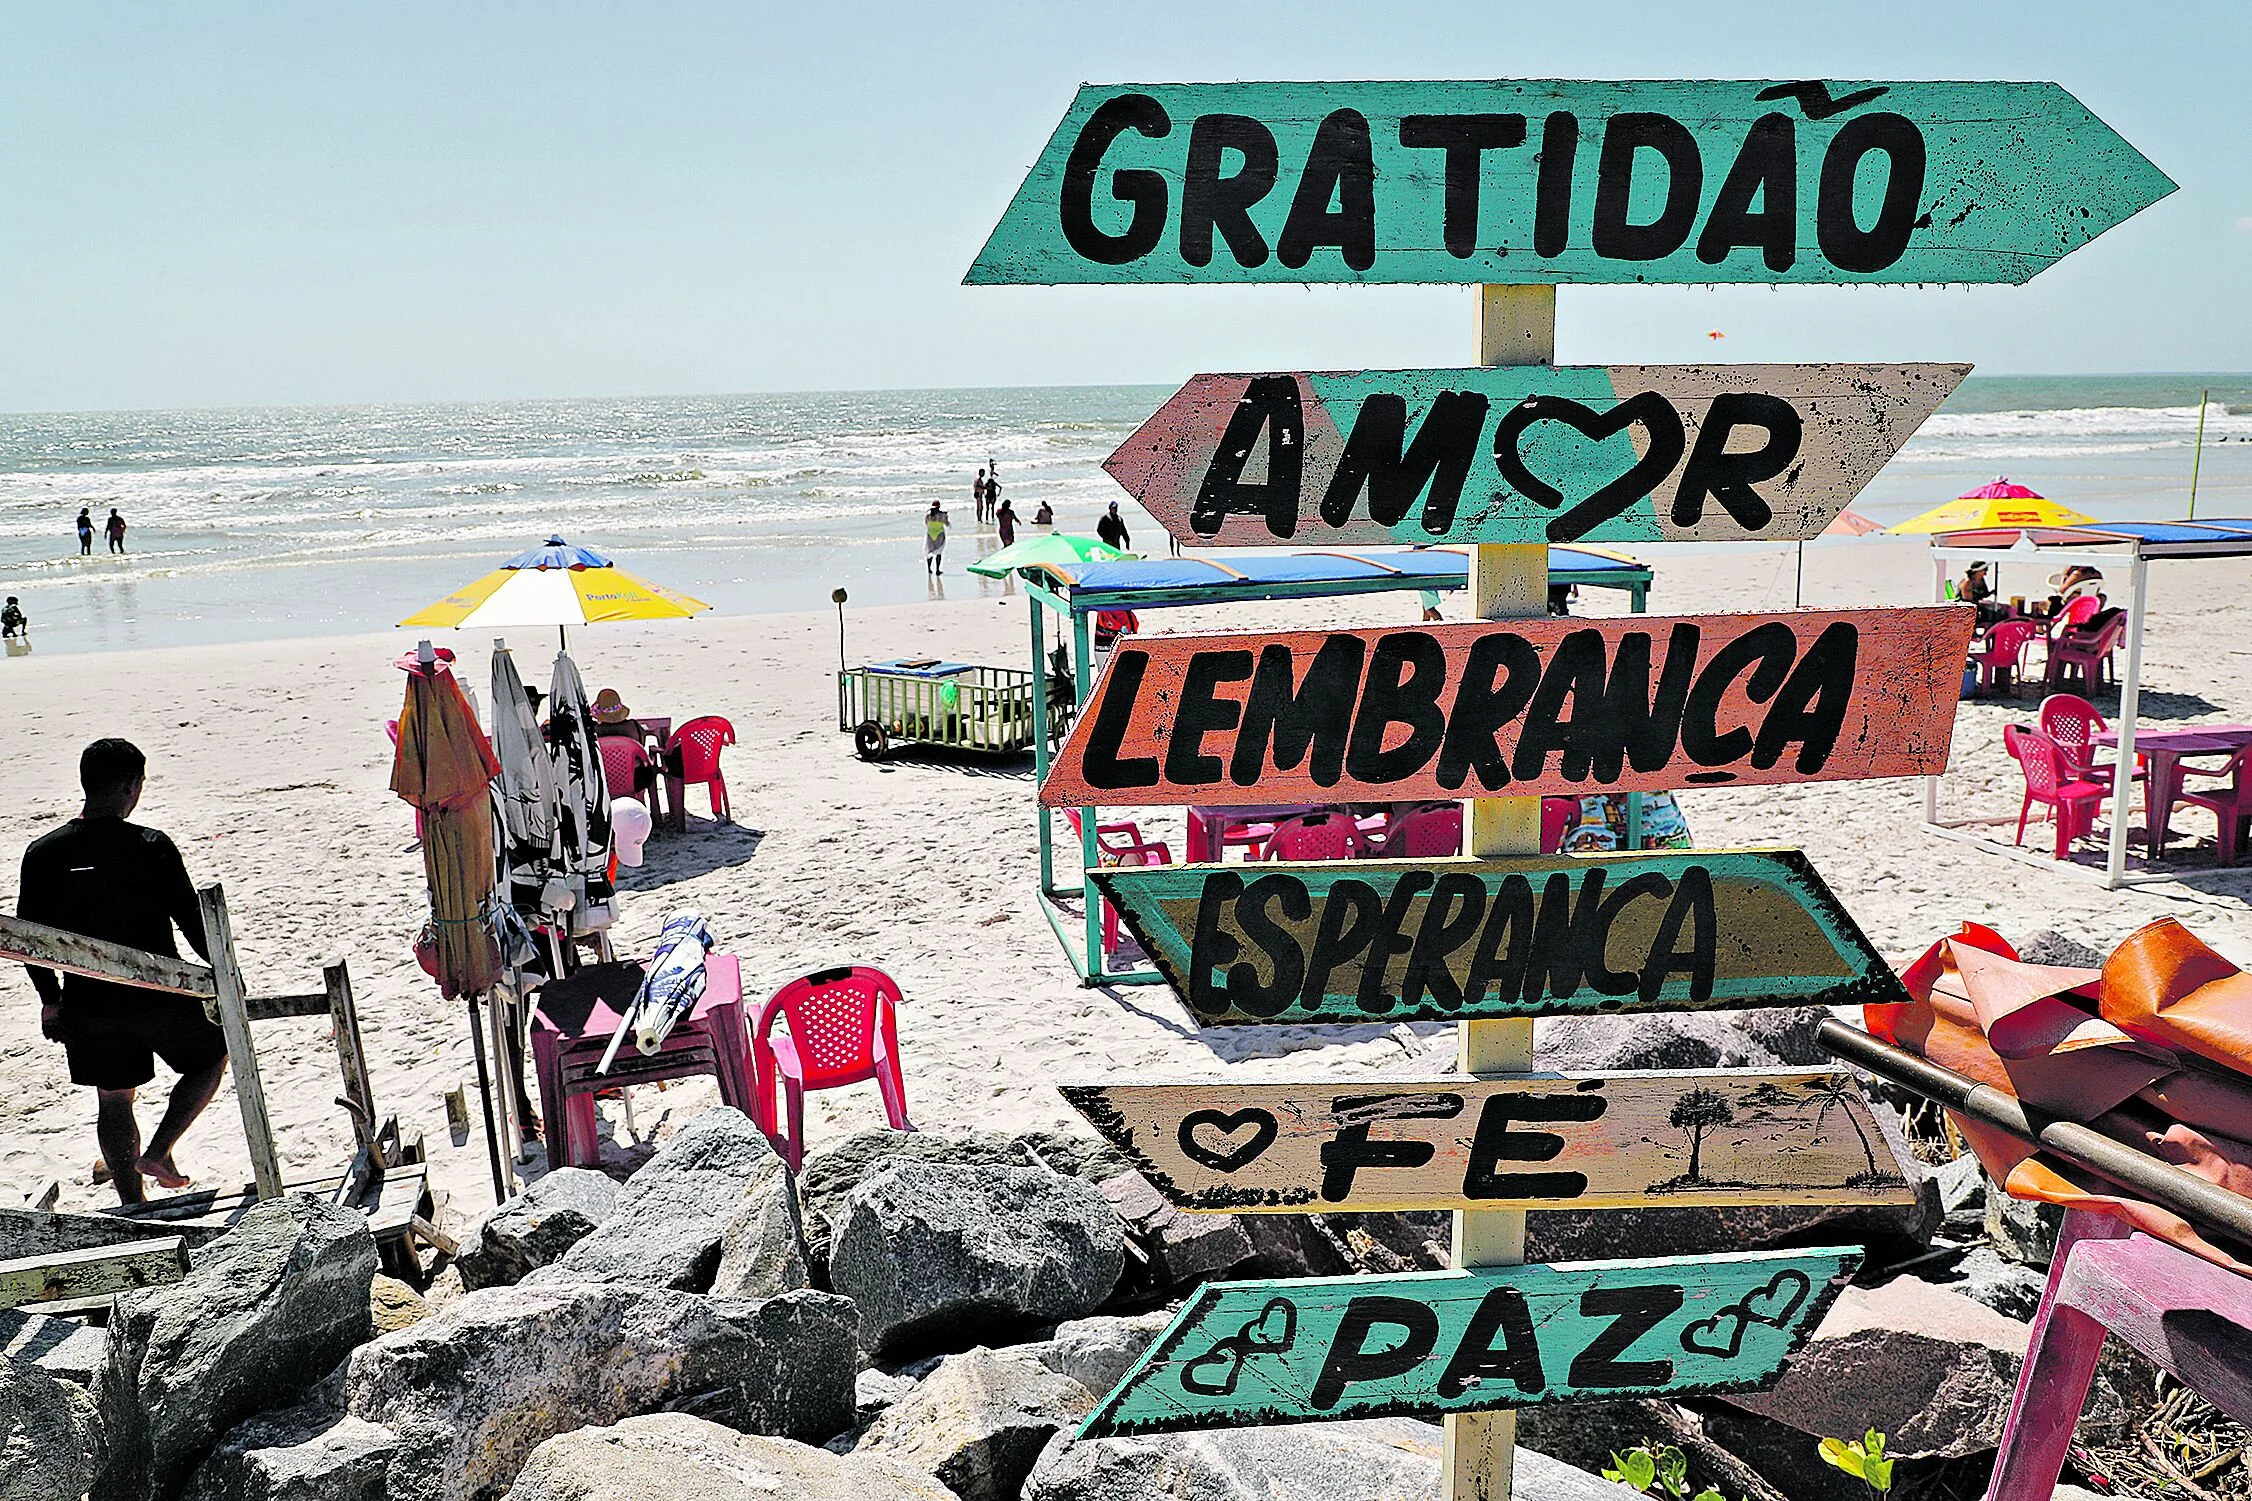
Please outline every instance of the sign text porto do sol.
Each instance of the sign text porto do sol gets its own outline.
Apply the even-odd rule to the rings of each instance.
[[[1039,789],[1046,807],[1112,804],[1225,806],[1297,800],[1352,802],[1847,780],[1939,774],[1945,770],[1973,612],[1959,605],[1876,610],[1581,621],[1554,619],[1314,632],[1129,637],[1121,644]]]
[[[1546,81],[1094,84],[1083,87],[965,278],[973,283],[1353,282],[1500,283],[2019,283],[2175,188],[2164,174],[2057,84],[2030,82]]]

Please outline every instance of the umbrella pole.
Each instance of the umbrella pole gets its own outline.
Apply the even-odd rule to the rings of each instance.
[[[1803,604],[1803,573],[1804,541],[1796,543],[1796,559],[1794,585],[1794,608]]]
[[[488,1148],[496,1205],[506,1201],[507,1195],[491,1092],[491,1079],[477,996],[473,994],[465,998],[467,1007]]]

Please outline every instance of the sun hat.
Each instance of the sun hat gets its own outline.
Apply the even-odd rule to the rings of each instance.
[[[615,689],[606,688],[599,691],[590,709],[590,716],[594,721],[604,724],[619,724],[631,717],[630,710]]]

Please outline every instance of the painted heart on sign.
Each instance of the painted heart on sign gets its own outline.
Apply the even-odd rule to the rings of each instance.
[[[1518,404],[1502,417],[1493,440],[1497,466],[1506,483],[1544,508],[1553,510],[1565,502],[1563,491],[1530,471],[1521,452],[1526,432],[1541,422],[1558,422],[1596,443],[1639,425],[1648,438],[1642,455],[1625,471],[1554,518],[1546,527],[1549,542],[1573,542],[1624,511],[1669,476],[1685,451],[1684,425],[1672,404],[1656,392],[1643,392],[1602,412],[1562,395],[1535,395]]]
[[[1689,1325],[1680,1336],[1681,1347],[1690,1352],[1732,1359],[1740,1352],[1745,1334],[1747,1321],[1739,1309],[1731,1307],[1709,1318]]]
[[[1804,1273],[1790,1268],[1778,1273],[1765,1287],[1745,1296],[1736,1306],[1752,1321],[1783,1328],[1802,1305],[1812,1289],[1811,1281]]]
[[[1749,1327],[1755,1324],[1785,1329],[1812,1291],[1812,1280],[1796,1269],[1785,1268],[1765,1284],[1709,1318],[1687,1326],[1679,1339],[1685,1351],[1731,1358],[1738,1355]]]
[[[1297,1311],[1294,1304],[1284,1298],[1274,1298],[1267,1303],[1258,1319],[1246,1324],[1235,1337],[1247,1350],[1263,1353],[1280,1353],[1288,1351],[1295,1342]]]
[[[1235,1392],[1246,1360],[1255,1355],[1287,1353],[1295,1343],[1297,1308],[1288,1299],[1270,1299],[1259,1316],[1244,1323],[1235,1334],[1219,1339],[1206,1352],[1182,1366],[1178,1380],[1185,1390],[1206,1396],[1230,1396]]]
[[[1273,1113],[1254,1107],[1231,1113],[1210,1109],[1194,1111],[1184,1117],[1177,1132],[1180,1150],[1194,1162],[1221,1173],[1232,1173],[1258,1158],[1275,1140],[1279,1129]]]

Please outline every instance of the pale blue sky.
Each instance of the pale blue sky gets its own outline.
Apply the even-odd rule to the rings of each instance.
[[[2178,193],[2019,289],[1567,289],[1561,296],[1559,357],[1578,362],[1708,359],[1973,359],[1988,373],[2252,369],[2252,23],[2241,4],[1731,3],[1446,3],[818,4],[471,4],[78,6],[0,0],[0,410],[1180,380],[1196,370],[1458,364],[1469,356],[1469,292],[1429,288],[961,288],[959,278],[1081,81],[1395,77],[2029,78],[2058,80],[2183,185]]]

